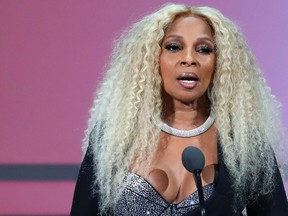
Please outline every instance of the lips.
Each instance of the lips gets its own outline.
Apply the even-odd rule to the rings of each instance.
[[[180,85],[184,87],[185,88],[194,88],[197,84],[198,80],[199,82],[199,77],[193,72],[185,72],[181,74],[177,77],[178,82],[179,80]]]

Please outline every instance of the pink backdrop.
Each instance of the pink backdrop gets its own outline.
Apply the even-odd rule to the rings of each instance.
[[[43,1],[33,0],[0,0],[0,145],[0,164],[79,164],[81,160],[81,141],[88,116],[88,110],[91,105],[94,91],[101,77],[102,69],[108,59],[112,46],[112,41],[117,38],[121,31],[144,15],[156,9],[167,1],[128,0],[118,1],[94,0],[77,1],[71,0]],[[288,0],[268,0],[264,2],[260,0],[217,0],[174,1],[174,2],[197,5],[216,7],[233,20],[240,26],[253,50],[273,92],[283,104],[283,122],[288,127],[288,102],[286,86],[288,75],[287,67],[288,31],[287,25],[288,19]],[[0,181],[0,214],[69,214],[75,181]]]

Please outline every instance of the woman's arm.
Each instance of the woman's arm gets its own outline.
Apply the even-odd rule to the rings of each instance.
[[[72,208],[70,214],[72,216],[84,216],[82,215],[89,216],[96,216],[98,213],[98,198],[97,194],[93,194],[93,185],[94,181],[93,168],[93,162],[92,145],[89,144],[89,146],[86,153],[80,169],[76,185],[73,199]]]
[[[272,193],[267,195],[260,196],[254,203],[249,206],[247,206],[247,212],[248,216],[288,216],[288,204],[283,183],[278,167],[276,165],[275,180],[275,187]]]

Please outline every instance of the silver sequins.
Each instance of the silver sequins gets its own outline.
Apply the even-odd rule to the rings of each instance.
[[[171,204],[166,201],[161,196],[152,186],[152,185],[139,175],[128,172],[125,181],[125,187],[119,201],[114,210],[114,215],[121,216],[142,216],[146,215],[153,216],[176,216],[184,214],[198,207],[199,203],[197,190],[188,197],[179,203],[177,204]],[[214,189],[214,184],[210,184],[203,187],[204,199],[207,200],[211,195]]]

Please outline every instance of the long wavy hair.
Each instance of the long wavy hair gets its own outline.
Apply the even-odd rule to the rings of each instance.
[[[178,16],[190,14],[203,17],[213,30],[217,56],[216,69],[209,95],[212,111],[216,117],[216,123],[219,135],[219,143],[222,149],[224,160],[233,181],[233,186],[238,200],[246,201],[255,198],[259,195],[269,193],[273,188],[273,175],[275,168],[273,149],[276,150],[281,138],[281,127],[279,115],[279,104],[272,94],[255,62],[254,58],[238,28],[217,10],[209,7],[189,7],[182,5],[169,4],[164,6],[159,10],[145,17],[123,33],[117,42],[113,51],[110,64],[105,74],[104,79],[96,93],[94,103],[90,111],[91,115],[83,144],[83,151],[85,152],[89,142],[93,150],[95,169],[95,184],[101,200],[100,207],[102,212],[114,206],[121,194],[123,178],[133,163],[139,166],[141,161],[151,161],[156,151],[160,130],[158,126],[161,118],[162,105],[161,94],[161,78],[159,74],[159,59],[161,42],[167,28]]]

